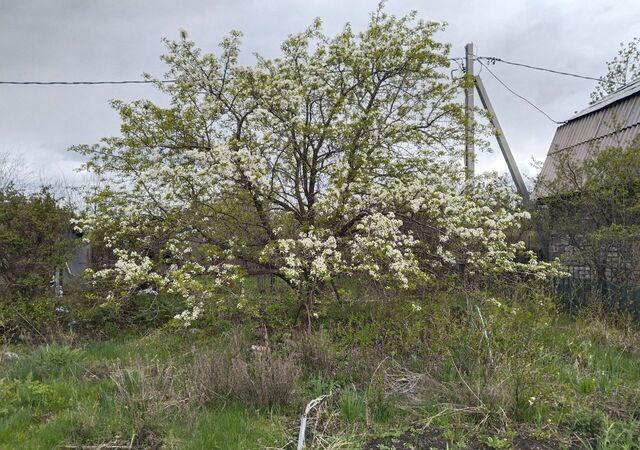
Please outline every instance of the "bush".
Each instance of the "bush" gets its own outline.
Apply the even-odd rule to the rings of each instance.
[[[31,409],[32,414],[37,416],[42,415],[61,408],[66,404],[66,398],[60,392],[50,385],[42,383],[29,377],[25,380],[16,380],[8,381],[0,378],[0,417],[11,414],[15,414],[16,409],[23,408]]]
[[[69,235],[70,227],[69,222],[72,216],[70,208],[64,207],[48,188],[43,188],[40,192],[33,194],[26,194],[11,188],[0,190],[0,300],[7,301],[16,294],[27,296],[42,295],[49,290],[49,282],[56,266],[62,265],[69,255],[73,242]]]
[[[55,299],[48,297],[32,297],[16,296],[9,299],[4,299],[0,298],[0,341],[10,342],[14,341],[45,340],[47,336],[54,334],[58,331],[59,324],[56,318],[56,303]]]

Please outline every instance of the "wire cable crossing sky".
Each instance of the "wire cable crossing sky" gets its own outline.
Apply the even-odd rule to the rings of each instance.
[[[520,94],[516,92],[510,87],[492,71],[490,70],[488,66],[479,59],[477,60],[481,65],[484,68],[508,91],[515,96],[519,98],[524,101],[546,117],[552,122],[556,124],[563,124],[566,122],[555,120],[548,114],[538,106],[531,101]]]
[[[485,60],[489,63],[494,64],[497,62],[520,67],[561,75],[583,79],[597,81],[602,80],[599,78],[576,74],[573,73],[546,68],[518,62],[508,61],[498,57],[490,56],[477,56],[475,59],[480,62],[481,60]]]
[[[128,2],[67,0],[59,2],[32,0],[2,2],[0,26],[7,38],[0,41],[0,154],[18,155],[37,176],[54,182],[62,177],[70,184],[84,184],[80,169],[85,161],[81,155],[66,150],[75,145],[90,144],[120,133],[120,117],[112,107],[112,99],[127,103],[143,99],[165,106],[168,98],[154,86],[174,84],[175,75],[165,75],[166,64],[160,58],[167,51],[165,39],[180,40],[182,29],[203,53],[219,52],[219,43],[234,29],[243,33],[239,63],[252,66],[255,53],[270,59],[280,57],[282,43],[288,36],[304,31],[320,17],[324,33],[331,37],[342,31],[348,22],[356,33],[364,30],[377,0],[326,0],[315,2],[299,0],[256,1],[208,0],[143,0]],[[607,72],[606,63],[617,54],[620,44],[640,35],[640,3],[636,0],[609,0],[534,2],[529,0],[423,1],[387,0],[386,11],[400,17],[415,10],[419,19],[444,24],[434,39],[450,48],[448,57],[455,76],[461,75],[465,43],[474,42],[477,56],[515,92],[520,93],[549,116],[561,121],[587,106],[598,79]],[[476,75],[482,70],[483,81],[524,176],[534,176],[538,170],[531,160],[544,158],[558,125],[516,98],[478,63]],[[495,146],[496,152],[478,154],[478,172],[508,170]]]
[[[108,85],[131,84],[147,84],[166,83],[170,84],[178,81],[174,79],[163,80],[120,80],[98,81],[4,81],[0,80],[0,85]],[[534,70],[543,71],[555,74],[596,81],[601,79],[552,69],[535,66],[523,63],[508,61],[498,57],[492,56],[476,56],[474,59],[482,64],[482,60],[486,61],[491,64],[495,64],[497,62],[527,68]],[[449,61],[458,61],[463,60],[463,58],[450,58]],[[482,65],[486,68],[486,65]]]
[[[176,80],[113,80],[111,81],[0,81],[0,85],[40,85],[44,86],[49,85],[111,85],[134,84],[155,84],[159,82],[162,83],[175,83]]]

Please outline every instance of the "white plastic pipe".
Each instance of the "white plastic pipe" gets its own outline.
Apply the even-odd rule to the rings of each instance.
[[[303,450],[304,446],[306,426],[307,422],[307,417],[310,411],[322,402],[326,398],[331,395],[331,391],[328,395],[323,395],[311,401],[307,404],[304,412],[300,420],[300,428],[297,445],[297,450]]]
[[[300,428],[297,445],[297,450],[303,450],[305,438],[305,434],[307,418],[306,415],[302,415],[304,416],[301,416],[300,424]]]

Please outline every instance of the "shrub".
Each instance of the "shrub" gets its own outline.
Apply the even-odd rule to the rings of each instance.
[[[49,288],[49,282],[56,266],[63,264],[69,254],[73,241],[68,235],[72,213],[70,208],[62,206],[60,201],[47,187],[34,194],[27,194],[11,188],[0,190],[0,298],[6,301],[16,294],[28,296],[45,294]]]
[[[42,415],[54,410],[60,409],[66,402],[64,397],[60,392],[50,385],[42,383],[29,377],[25,380],[16,380],[8,381],[4,379],[0,379],[0,417],[6,415],[13,414],[17,408],[29,408],[34,415]]]
[[[43,297],[35,297],[15,296],[10,299],[2,299],[0,293],[0,340],[6,342],[40,340],[44,340],[45,336],[51,335],[56,329],[57,322],[55,309],[56,303],[53,298]]]

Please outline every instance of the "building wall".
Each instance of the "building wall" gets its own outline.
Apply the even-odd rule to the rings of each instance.
[[[597,257],[604,270],[606,281],[613,284],[631,286],[640,286],[640,242],[624,241],[616,243],[608,243],[603,245]],[[595,280],[597,276],[594,266],[596,258],[584,258],[577,255],[567,236],[552,232],[549,241],[549,253],[550,259],[559,258],[572,277],[581,280]]]

